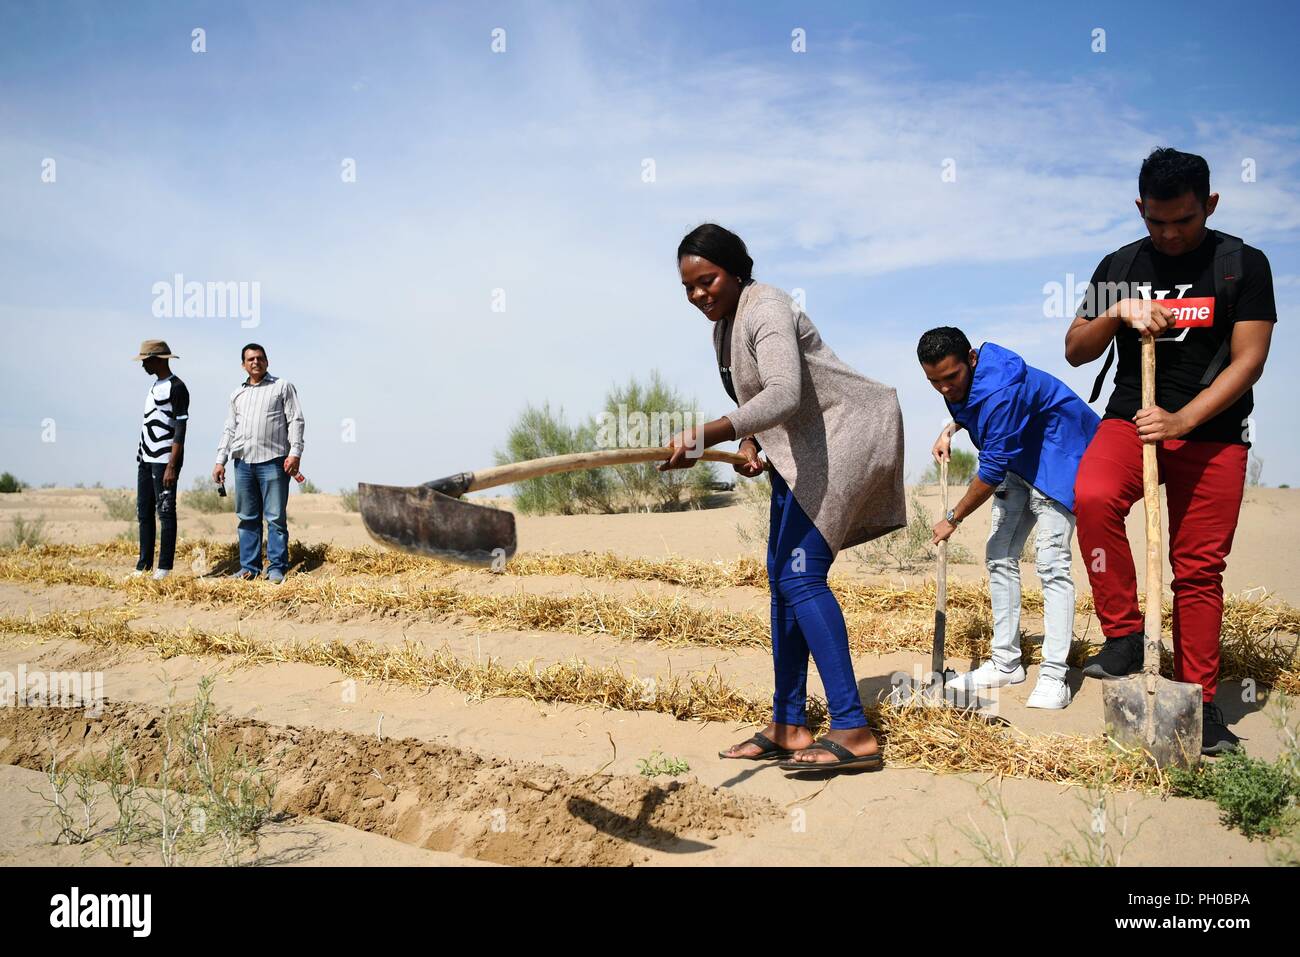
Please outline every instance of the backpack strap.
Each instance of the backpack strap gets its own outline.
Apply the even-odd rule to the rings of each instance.
[[[1108,267],[1105,282],[1109,285],[1126,281],[1138,254],[1148,239],[1143,238],[1120,248],[1113,253]],[[1116,347],[1113,337],[1108,348],[1104,363],[1094,382],[1088,402],[1095,402],[1099,397],[1107,375],[1115,359]],[[1094,289],[1094,302],[1100,307],[1099,296]]]
[[[1221,371],[1230,358],[1232,333],[1236,315],[1236,306],[1240,290],[1240,281],[1243,270],[1243,243],[1240,238],[1215,231],[1220,240],[1220,245],[1214,260],[1214,293],[1217,307],[1225,310],[1228,321],[1226,331],[1215,354],[1198,382],[1202,388],[1208,386]]]

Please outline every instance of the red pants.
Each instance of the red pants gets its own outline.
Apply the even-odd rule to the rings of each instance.
[[[1235,532],[1243,493],[1248,451],[1244,445],[1203,441],[1169,440],[1158,445],[1158,465],[1169,508],[1169,552],[1173,573],[1173,636],[1176,680],[1201,684],[1205,701],[1213,701],[1220,665],[1220,637],[1223,602],[1222,576]],[[1142,445],[1133,422],[1108,418],[1101,423],[1080,464],[1075,483],[1077,530],[1081,553],[1088,570],[1097,615],[1106,639],[1144,633],[1144,621],[1138,605],[1135,569],[1124,522],[1133,505],[1143,499]]]

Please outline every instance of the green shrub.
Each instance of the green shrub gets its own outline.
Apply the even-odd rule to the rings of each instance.
[[[962,449],[952,448],[948,468],[948,485],[968,485],[978,471],[978,458],[976,454]],[[931,461],[929,468],[923,475],[921,480],[922,484],[938,484],[940,468],[939,463]]]
[[[359,495],[357,489],[354,487],[350,489],[341,489],[339,493],[340,505],[345,512],[359,512]]]
[[[15,493],[20,492],[25,485],[9,472],[0,473],[0,493]]]
[[[310,479],[306,479],[301,483],[297,483],[300,492],[304,494],[318,494],[320,490]]]
[[[611,478],[606,469],[592,469],[539,477],[514,484],[514,505],[523,514],[574,514],[582,512],[613,512]],[[537,458],[593,450],[595,443],[594,431],[585,426],[575,428],[568,425],[562,409],[553,413],[547,402],[538,408],[528,404],[509,431],[505,449],[495,452],[495,461],[501,465]]]
[[[110,519],[115,520],[135,521],[137,517],[136,504],[136,497],[128,491],[119,490],[102,493],[100,497],[105,506]]]
[[[235,508],[234,496],[228,487],[228,494],[223,497],[218,494],[215,483],[209,477],[199,476],[193,481],[192,490],[180,496],[180,504],[184,506],[203,513],[233,512]]]
[[[914,487],[910,496],[909,507],[910,517],[907,526],[851,550],[850,554],[858,561],[871,567],[877,572],[898,571],[906,572],[915,571],[933,565],[937,558],[937,548],[931,544],[934,519],[921,501],[919,490]],[[965,564],[975,561],[970,549],[950,539],[948,545],[948,562],[955,564]]]
[[[645,384],[634,379],[608,390],[601,413],[571,427],[562,410],[554,413],[545,402],[540,408],[528,405],[509,430],[505,449],[496,451],[495,462],[505,464],[536,458],[611,448],[662,447],[686,424],[703,424],[693,402],[670,387],[656,371]],[[667,509],[699,503],[716,490],[717,474],[710,463],[700,462],[692,468],[660,473],[655,462],[650,462],[552,475],[515,484],[515,508],[526,514],[563,514]]]
[[[695,401],[684,396],[668,385],[657,371],[651,371],[648,383],[643,384],[633,377],[624,385],[614,386],[607,392],[602,413],[590,423],[599,448],[614,448],[663,446],[687,425],[703,425]],[[660,510],[677,506],[685,496],[688,503],[711,494],[716,476],[710,463],[700,462],[690,469],[660,472],[655,462],[617,466],[611,469],[619,503],[625,508],[636,510]]]
[[[5,541],[6,546],[14,548],[27,547],[35,547],[45,544],[47,540],[44,517],[39,517],[34,520],[25,519],[22,515],[16,515],[12,518],[10,531]]]
[[[1274,833],[1287,822],[1287,810],[1296,794],[1296,781],[1282,764],[1251,758],[1241,750],[1230,752],[1211,763],[1204,762],[1194,771],[1171,769],[1170,778],[1175,794],[1214,801],[1220,808],[1224,825],[1237,828],[1250,837]]]

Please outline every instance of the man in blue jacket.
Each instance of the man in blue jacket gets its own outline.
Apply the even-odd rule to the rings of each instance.
[[[979,469],[963,498],[933,527],[934,544],[947,540],[962,520],[993,496],[992,526],[986,549],[994,627],[991,660],[947,683],[967,693],[1024,682],[1026,675],[1021,661],[1019,557],[1030,532],[1036,527],[1036,564],[1044,596],[1043,659],[1037,684],[1026,705],[1057,710],[1068,706],[1067,659],[1073,634],[1075,591],[1071,571],[1071,544],[1074,532],[1074,485],[1079,463],[1100,421],[1087,404],[1060,380],[1026,364],[1020,356],[994,343],[985,343],[977,353],[959,328],[941,327],[925,332],[918,345],[918,357],[931,384],[943,395],[953,421],[944,428],[932,451],[936,460],[949,458],[952,434],[965,427],[979,452]]]

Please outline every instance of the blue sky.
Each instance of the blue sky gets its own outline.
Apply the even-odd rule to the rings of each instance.
[[[1172,145],[1206,155],[1222,200],[1212,224],[1263,249],[1272,262],[1280,316],[1268,369],[1256,392],[1257,447],[1266,484],[1300,483],[1289,375],[1299,356],[1293,331],[1300,316],[1300,128],[1294,4],[1253,3],[1245,14],[1211,3],[906,5],[865,3],[223,4],[8,4],[0,13],[0,313],[11,347],[1,355],[0,466],[31,482],[132,484],[136,433],[148,380],[129,360],[143,338],[167,338],[195,401],[183,485],[210,469],[228,394],[239,383],[238,348],[250,338],[266,345],[273,370],[297,383],[309,421],[303,472],[328,491],[363,481],[406,484],[488,464],[523,404],[547,400],[576,417],[596,410],[608,385],[656,368],[714,415],[729,407],[713,368],[707,321],[683,301],[672,255],[679,238],[697,223],[717,220],[747,239],[760,280],[805,291],[808,314],[843,359],[901,392],[910,476],[919,475],[944,410],[914,362],[915,337],[931,326],[948,323],[1015,349],[1085,393],[1097,368],[1069,369],[1061,350],[1066,320],[1043,316],[1044,285],[1086,278],[1103,254],[1142,233],[1132,202],[1140,160],[1155,145]],[[260,324],[250,330],[233,317],[155,318],[153,285],[180,273],[188,280],[260,283]],[[806,31],[807,53],[791,51],[793,29]],[[1105,29],[1106,52],[1091,52],[1093,29]],[[940,181],[944,160],[956,161],[957,182]],[[193,29],[205,30],[206,53],[191,51]],[[490,50],[494,28],[505,29],[505,53]],[[1242,160],[1254,160],[1256,181],[1241,182]],[[346,159],[356,161],[355,183],[339,175]],[[505,312],[492,311],[494,289],[505,290]],[[41,181],[45,160],[55,160],[55,182]],[[655,181],[642,181],[643,160],[654,160]]]

